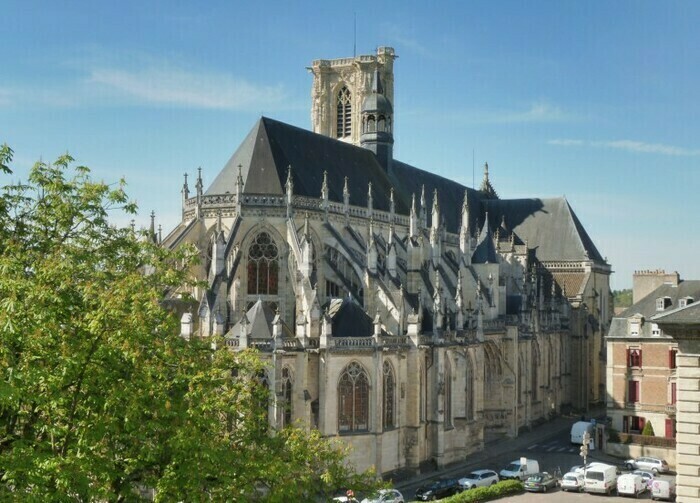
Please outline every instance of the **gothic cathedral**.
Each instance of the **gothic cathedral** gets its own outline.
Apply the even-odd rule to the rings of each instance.
[[[394,49],[380,46],[375,55],[312,62],[312,132],[262,116],[206,190],[200,170],[192,192],[186,178],[182,191],[182,221],[161,243],[168,248],[193,243],[203,256],[196,275],[208,285],[192,292],[197,304],[181,305],[183,338],[222,335],[231,351],[255,347],[269,364],[266,379],[270,389],[269,421],[277,429],[293,423],[341,438],[353,447],[351,460],[359,470],[373,465],[380,473],[419,468],[424,462],[443,466],[483,449],[485,440],[498,436],[517,436],[520,430],[571,409],[585,409],[589,403],[604,400],[604,360],[602,338],[610,320],[609,268],[565,198],[502,199],[493,187],[486,164],[480,188],[471,188],[394,159]]]

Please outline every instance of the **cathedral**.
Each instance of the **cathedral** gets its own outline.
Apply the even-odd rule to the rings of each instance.
[[[191,191],[186,175],[182,191],[182,220],[161,242],[170,249],[187,243],[195,245],[203,258],[194,273],[206,286],[189,291],[196,301],[182,309],[181,334],[184,338],[222,336],[230,351],[255,348],[269,365],[264,378],[270,390],[269,419],[273,429],[292,424],[320,430],[324,436],[340,438],[352,447],[350,460],[359,470],[374,466],[379,473],[419,469],[425,464],[442,467],[483,449],[485,441],[501,436],[516,437],[522,430],[568,410],[585,410],[591,402],[604,402],[605,348],[602,342],[611,317],[610,269],[565,198],[504,199],[497,194],[485,164],[482,185],[474,189],[394,159],[394,49],[380,46],[375,54],[312,62],[312,132],[262,116],[206,189],[200,170]]]

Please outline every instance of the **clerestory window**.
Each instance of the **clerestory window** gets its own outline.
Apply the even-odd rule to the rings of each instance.
[[[261,232],[255,238],[248,251],[248,294],[267,295],[278,295],[279,258],[278,248],[267,232]]]
[[[351,95],[350,90],[344,86],[339,91],[337,97],[337,127],[336,134],[337,138],[349,137],[351,134],[351,123],[352,125],[351,114],[352,109],[351,100]]]
[[[293,388],[293,374],[289,367],[285,366],[282,370],[282,379],[283,411],[283,426],[287,426],[292,423],[293,403],[293,396],[292,392]]]

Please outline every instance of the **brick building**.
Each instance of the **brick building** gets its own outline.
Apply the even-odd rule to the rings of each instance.
[[[700,281],[681,280],[678,273],[666,273],[662,271],[638,271],[633,276],[633,305],[613,318],[607,338],[607,379],[608,387],[607,408],[614,429],[625,433],[640,434],[647,422],[651,422],[655,435],[676,438],[677,371],[678,344],[654,322],[653,317],[670,310],[692,304],[696,299],[700,299]]]

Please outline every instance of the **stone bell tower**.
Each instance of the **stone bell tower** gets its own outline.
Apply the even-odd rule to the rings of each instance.
[[[313,75],[311,120],[313,131],[331,137],[360,146],[361,134],[361,110],[366,97],[371,95],[375,71],[379,73],[384,95],[390,103],[394,103],[394,89],[393,64],[396,57],[393,47],[378,47],[376,55],[362,55],[354,57],[329,60],[315,60],[308,69]]]

